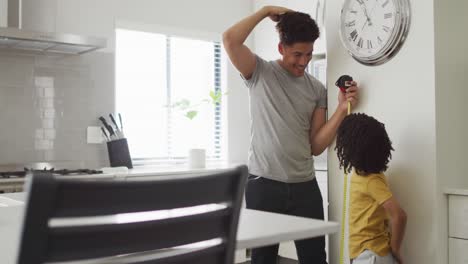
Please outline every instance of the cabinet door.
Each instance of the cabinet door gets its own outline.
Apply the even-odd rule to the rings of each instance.
[[[464,239],[468,239],[468,196],[454,195],[449,195],[449,236],[452,237],[460,238]]]
[[[468,264],[468,240],[449,238],[449,264]]]

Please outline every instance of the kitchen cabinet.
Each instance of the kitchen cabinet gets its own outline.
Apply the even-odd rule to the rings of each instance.
[[[449,264],[457,264],[468,263],[468,193],[468,189],[462,190],[451,189],[446,191],[448,195],[448,221],[449,235],[448,239],[449,255]]]
[[[449,238],[449,264],[464,264],[468,263],[468,240],[453,238]]]

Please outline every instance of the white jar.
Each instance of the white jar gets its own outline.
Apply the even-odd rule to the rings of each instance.
[[[188,161],[189,168],[196,169],[201,168],[205,168],[206,153],[205,149],[194,148],[189,150]]]

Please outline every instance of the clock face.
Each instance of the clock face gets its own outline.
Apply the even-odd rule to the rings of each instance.
[[[364,64],[371,65],[375,65],[380,64],[386,61],[396,53],[403,42],[406,36],[409,26],[409,5],[408,0],[345,0],[342,10],[341,17],[340,33],[343,44],[352,56],[358,61]]]

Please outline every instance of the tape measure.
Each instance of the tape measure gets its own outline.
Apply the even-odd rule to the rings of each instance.
[[[345,234],[346,212],[347,202],[346,204],[347,198],[348,173],[344,173],[343,196],[343,201],[341,225],[340,251],[339,263],[344,264],[344,248]],[[341,75],[335,84],[341,91],[341,92],[346,93],[346,89],[350,86],[353,79],[351,76],[347,75]],[[348,100],[347,105],[347,114],[348,116],[351,112],[351,104]]]

